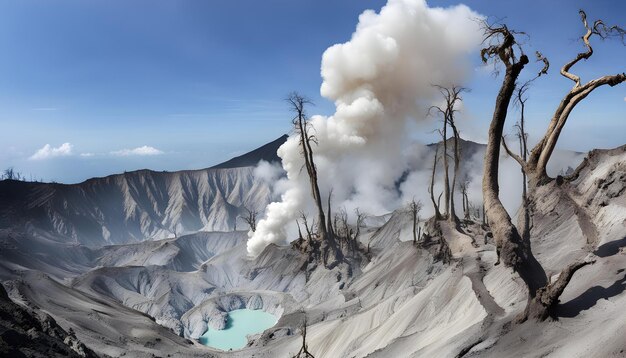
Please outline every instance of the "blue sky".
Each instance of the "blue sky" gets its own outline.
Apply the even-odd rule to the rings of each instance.
[[[319,97],[321,55],[328,46],[348,40],[363,9],[379,9],[386,1],[372,0],[346,0],[186,1],[22,0],[0,1],[0,168],[13,166],[19,171],[46,180],[77,182],[90,177],[143,168],[171,170],[207,167],[288,133],[290,113],[281,98],[294,89],[311,97],[318,105],[310,112],[332,114],[333,104]],[[509,26],[529,33],[528,49],[539,49],[553,62],[550,76],[537,82],[529,93],[528,114],[531,135],[540,133],[561,97],[572,84],[558,75],[558,68],[582,48],[578,38],[583,31],[576,11],[584,7],[591,19],[602,18],[608,23],[626,25],[626,1],[502,1],[478,0],[463,2],[479,13],[503,19]],[[626,142],[626,85],[599,90],[575,110],[561,140],[561,147],[579,150],[620,145]],[[500,79],[476,70],[467,84],[473,91],[465,96],[469,120],[465,125],[467,136],[480,141],[486,129]],[[626,50],[619,41],[596,42],[594,57],[577,69],[583,78],[626,71]],[[429,1],[430,6],[450,6],[458,1]],[[424,129],[423,140],[431,139]],[[31,159],[39,150],[39,159]]]

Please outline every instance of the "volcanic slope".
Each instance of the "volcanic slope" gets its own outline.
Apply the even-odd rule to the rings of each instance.
[[[189,309],[175,304],[191,298],[185,289],[169,290],[180,293],[180,298],[168,298],[165,303],[154,302],[156,312],[179,311],[170,317],[172,322],[180,323],[183,335],[195,340],[208,326],[220,326],[228,310],[245,307],[263,309],[280,316],[279,324],[252,338],[249,347],[233,353],[214,353],[235,357],[287,357],[297,352],[302,342],[297,331],[304,313],[308,319],[307,341],[309,349],[316,357],[370,357],[531,356],[619,356],[624,349],[625,318],[621,308],[626,302],[624,279],[626,224],[626,146],[612,150],[594,150],[571,176],[543,186],[535,208],[533,232],[533,251],[552,277],[571,261],[593,258],[596,263],[580,270],[562,296],[557,319],[541,323],[529,322],[519,325],[509,323],[524,309],[527,291],[515,273],[496,263],[495,248],[485,228],[476,222],[465,222],[460,233],[444,221],[423,223],[425,235],[416,246],[411,242],[409,214],[397,211],[380,227],[370,227],[362,238],[362,248],[370,244],[370,260],[352,261],[329,270],[320,265],[308,271],[305,257],[289,247],[270,246],[256,259],[246,258],[244,242],[207,260],[197,271],[183,273],[164,268],[145,268],[149,283],[161,276],[171,282],[184,282],[197,288],[195,295],[203,284],[211,290],[202,302]],[[118,302],[131,302],[134,295],[152,299],[140,287],[135,268],[123,268],[128,272],[113,275],[95,270],[76,280],[74,288],[90,294],[99,289],[95,282],[100,278],[116,279],[116,283],[104,286],[113,294],[102,291]],[[132,281],[134,286],[119,288],[124,280]]]

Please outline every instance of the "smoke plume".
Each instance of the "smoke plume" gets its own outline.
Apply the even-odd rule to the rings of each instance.
[[[435,95],[432,84],[461,84],[468,70],[467,55],[478,47],[481,37],[476,19],[481,17],[464,5],[447,8],[430,8],[423,0],[389,0],[379,13],[369,10],[362,13],[350,41],[329,47],[323,55],[321,69],[322,78],[321,95],[335,102],[337,112],[330,117],[316,116],[311,117],[312,132],[319,142],[313,149],[323,195],[333,191],[333,206],[345,208],[349,214],[356,208],[373,215],[385,213],[397,206],[403,198],[397,187],[398,180],[404,174],[423,148],[412,144],[409,135],[410,121],[422,121]],[[266,209],[265,218],[258,223],[256,232],[251,232],[247,247],[250,255],[256,256],[270,243],[282,244],[287,242],[289,228],[300,213],[310,210],[310,197],[308,181],[298,145],[298,137],[292,136],[277,150],[288,177],[279,185],[282,191],[279,202],[271,203]]]

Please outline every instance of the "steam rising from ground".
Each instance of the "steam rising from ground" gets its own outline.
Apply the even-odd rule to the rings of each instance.
[[[434,97],[433,84],[461,84],[469,67],[466,62],[467,54],[479,46],[481,36],[476,19],[481,17],[464,5],[448,8],[430,8],[423,0],[390,0],[379,13],[369,10],[360,15],[358,25],[350,41],[327,48],[323,56],[321,70],[323,81],[320,94],[336,103],[336,113],[331,117],[315,116],[311,118],[312,130],[319,143],[313,148],[320,179],[320,189],[325,196],[333,189],[333,207],[345,207],[349,214],[356,208],[373,215],[385,213],[402,202],[402,195],[398,192],[396,183],[424,148],[410,144],[408,124],[411,120],[422,120]],[[265,218],[258,223],[256,232],[251,232],[247,247],[249,254],[256,256],[270,243],[282,244],[287,241],[289,228],[302,211],[310,211],[309,185],[298,145],[298,137],[292,136],[277,150],[288,177],[277,185],[281,193],[280,202],[271,203],[266,209]]]

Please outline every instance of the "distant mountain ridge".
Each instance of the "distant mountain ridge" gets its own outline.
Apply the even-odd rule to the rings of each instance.
[[[210,168],[172,172],[161,172],[144,169],[100,178],[93,178],[77,184],[38,183],[9,180],[0,181],[0,229],[10,229],[48,237],[56,241],[78,243],[93,247],[142,241],[148,239],[159,239],[201,230],[212,231],[229,231],[234,229],[245,207],[261,210],[270,202],[271,194],[268,184],[254,179],[254,166],[261,160],[275,162],[279,160],[275,150],[287,139],[285,135],[250,152]]]
[[[486,149],[486,144],[478,143],[460,138],[459,139],[459,146],[463,159],[469,159],[477,153],[482,152]],[[427,147],[433,150],[439,148],[439,152],[443,150],[443,141],[438,141],[440,142],[428,144]],[[454,138],[451,137],[446,140],[448,151],[452,154],[454,150]]]

